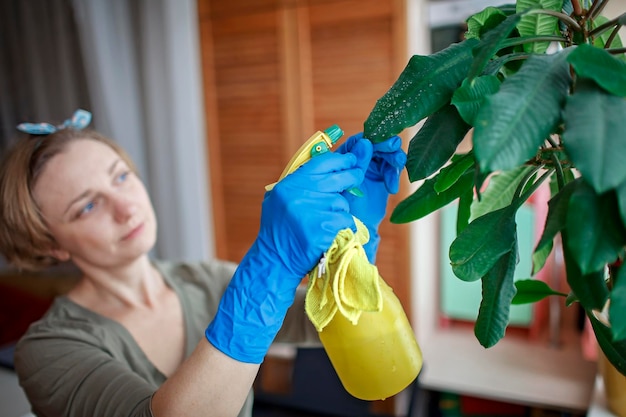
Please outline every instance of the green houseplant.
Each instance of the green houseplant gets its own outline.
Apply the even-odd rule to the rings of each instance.
[[[487,8],[468,19],[465,39],[429,56],[414,55],[391,88],[378,100],[364,124],[365,136],[376,142],[423,122],[409,144],[406,169],[411,182],[423,181],[416,191],[398,204],[391,215],[391,223],[407,223],[421,218],[454,201],[458,203],[457,236],[448,251],[454,274],[463,281],[482,280],[482,300],[473,331],[482,346],[492,347],[505,335],[511,303],[533,302],[550,295],[564,295],[567,305],[578,301],[590,318],[598,343],[609,360],[622,374],[626,374],[626,268],[620,267],[626,248],[626,53],[617,32],[626,21],[626,13],[611,20],[601,14],[609,0],[519,0],[514,4]],[[518,258],[515,212],[543,184],[550,184],[551,194],[545,228],[533,254],[533,275],[543,267],[559,234],[562,242],[570,294],[559,294],[537,279],[514,281],[513,276]],[[457,145],[470,133],[472,137],[471,150],[461,153]]]

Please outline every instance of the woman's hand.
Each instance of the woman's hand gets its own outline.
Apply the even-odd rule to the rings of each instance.
[[[296,289],[304,276],[313,269],[333,241],[340,230],[355,227],[349,204],[344,196],[344,191],[357,186],[363,182],[367,165],[363,162],[372,158],[365,145],[365,158],[357,158],[351,151],[343,154],[329,152],[312,159],[277,183],[271,191],[266,194],[262,206],[260,229],[256,240],[239,265],[221,301],[216,317],[206,330],[206,337],[218,350],[239,361],[251,363],[260,363],[281,326],[286,312],[293,302]],[[363,150],[364,145],[355,145],[354,149],[358,152]]]
[[[366,225],[370,234],[370,241],[363,247],[371,263],[375,263],[377,249],[380,239],[378,232],[378,228],[385,215],[389,195],[397,193],[399,189],[399,177],[406,163],[407,155],[402,149],[402,144],[400,136],[394,136],[384,141],[372,145],[372,157],[367,163],[367,169],[363,183],[358,186],[364,196],[356,196],[351,193],[343,193],[349,203],[351,213]],[[350,137],[337,149],[337,153],[355,152],[355,147],[361,146],[363,142],[372,143],[364,137],[362,132]]]

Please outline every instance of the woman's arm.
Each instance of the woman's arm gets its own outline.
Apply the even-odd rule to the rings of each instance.
[[[240,411],[251,388],[259,368],[259,364],[244,363],[236,360],[219,351],[205,339],[200,341],[192,355],[183,363],[177,372],[164,383],[154,395],[152,399],[152,412],[154,417],[169,416],[236,416]]]
[[[155,394],[152,401],[152,409],[155,417],[184,416],[235,416],[240,410],[256,376],[259,366],[282,325],[286,312],[294,301],[296,290],[302,279],[319,261],[340,230],[355,227],[348,203],[342,193],[346,190],[358,186],[363,180],[373,150],[364,145],[358,159],[355,152],[346,154],[328,153],[314,158],[283,179],[266,195],[262,205],[260,230],[255,241],[238,266],[221,300],[215,317],[206,330],[207,341],[201,341],[193,353],[167,382]]]

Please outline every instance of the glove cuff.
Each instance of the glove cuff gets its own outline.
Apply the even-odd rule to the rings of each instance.
[[[281,326],[287,311],[294,301],[296,289],[301,280],[295,279],[277,263],[268,263],[268,258],[260,253],[256,242],[239,265],[221,300],[215,317],[204,332],[207,340],[220,351],[238,361],[257,364],[261,363]]]

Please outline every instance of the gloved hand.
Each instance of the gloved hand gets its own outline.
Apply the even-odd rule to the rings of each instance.
[[[368,166],[364,182],[357,187],[363,192],[364,196],[359,197],[347,192],[343,193],[349,203],[351,213],[366,225],[370,234],[370,241],[363,246],[370,262],[375,263],[377,250],[380,240],[378,228],[385,214],[389,195],[397,193],[399,189],[399,177],[406,163],[407,155],[401,148],[402,144],[400,136],[394,136],[382,142],[373,144],[373,154]],[[335,152],[340,153],[353,152],[358,155],[355,147],[364,142],[372,143],[364,137],[362,132],[348,138]]]
[[[331,245],[339,231],[346,228],[356,229],[349,206],[342,192],[360,184],[363,180],[367,166],[352,153],[340,154],[329,152],[312,159],[277,183],[273,189],[265,195],[262,205],[260,230],[253,244],[242,260],[232,278],[222,298],[216,315],[205,332],[206,337],[218,350],[239,361],[251,363],[261,363],[282,323],[286,312],[293,302],[296,289],[304,276],[311,271]]]

